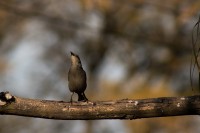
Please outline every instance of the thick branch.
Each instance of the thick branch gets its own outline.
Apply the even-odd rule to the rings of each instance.
[[[84,102],[73,102],[72,105],[68,102],[58,101],[40,100],[21,98],[12,95],[8,92],[0,92],[0,114],[11,115],[15,115],[31,117],[44,118],[51,119],[74,120],[84,120],[107,119],[136,119],[140,118],[161,117],[173,116],[190,115],[200,115],[200,96],[194,96],[175,98],[177,97],[167,97],[147,99],[134,100],[128,99],[113,101]]]

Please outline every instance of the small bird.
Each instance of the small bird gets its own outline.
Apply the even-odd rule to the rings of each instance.
[[[72,52],[71,53],[71,64],[68,74],[68,82],[69,90],[72,92],[70,101],[72,104],[72,99],[74,92],[78,94],[78,101],[88,101],[88,100],[85,95],[84,92],[86,90],[87,84],[87,80],[86,82],[87,78],[86,73],[83,69],[82,66],[81,61],[78,55],[77,55]]]

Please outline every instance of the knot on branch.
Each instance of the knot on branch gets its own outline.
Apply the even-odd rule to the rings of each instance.
[[[14,95],[13,97],[8,91],[6,92],[0,92],[0,106],[2,106],[8,103],[15,101]]]

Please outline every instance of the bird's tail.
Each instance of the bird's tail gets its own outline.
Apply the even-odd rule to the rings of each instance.
[[[85,101],[83,102],[87,101],[88,101],[88,100],[85,95],[84,93],[79,93],[78,96],[78,101]]]

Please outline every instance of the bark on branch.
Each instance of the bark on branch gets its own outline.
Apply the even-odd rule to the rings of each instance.
[[[0,92],[0,115],[14,115],[32,117],[52,119],[71,120],[86,120],[109,119],[134,119],[156,117],[178,116],[185,115],[200,115],[200,95],[193,96],[183,97],[166,97],[147,99],[140,99],[136,100],[130,99],[126,99],[114,101],[110,101],[84,102],[73,102],[73,104],[69,103],[71,102],[57,101],[41,100],[21,98],[19,97],[13,96],[8,92]]]

